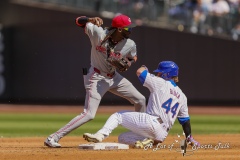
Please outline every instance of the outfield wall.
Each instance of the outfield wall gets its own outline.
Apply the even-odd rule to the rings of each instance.
[[[83,103],[85,95],[81,68],[90,66],[90,42],[83,30],[75,25],[75,18],[80,15],[95,16],[84,13],[71,13],[33,8],[0,2],[0,22],[3,27],[1,31],[4,36],[2,40],[4,48],[0,53],[0,62],[3,66],[0,70],[0,102],[15,103],[62,103],[66,104],[77,103]],[[240,78],[239,74],[240,64],[240,43],[235,41],[226,40],[157,28],[151,28],[143,26],[135,28],[132,34],[132,39],[137,43],[138,57],[138,61],[124,75],[148,98],[149,92],[146,88],[142,87],[136,76],[135,72],[137,68],[144,64],[148,67],[150,71],[154,70],[160,61],[165,60],[173,60],[180,66],[180,80],[179,85],[186,94],[190,104],[225,104],[239,105],[240,94],[237,93],[240,86]],[[129,103],[121,98],[107,93],[103,99],[102,103],[114,104]],[[111,22],[109,19],[104,19],[104,26],[109,26]]]

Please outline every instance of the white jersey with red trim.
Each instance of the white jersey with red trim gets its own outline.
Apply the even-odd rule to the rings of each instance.
[[[169,125],[169,130],[173,125],[177,117],[179,118],[182,117],[189,117],[188,111],[187,100],[186,96],[185,95],[182,91],[172,80],[168,81],[149,73],[147,73],[145,80],[143,85],[149,89],[150,91],[150,96],[148,101],[147,110],[146,112],[151,115],[158,116],[156,117],[161,117],[162,120]]]
[[[101,46],[101,43],[105,37],[108,32],[108,30],[104,30],[102,27],[99,27],[89,22],[88,22],[85,27],[85,33],[89,36],[91,43],[92,46],[91,51],[91,65],[102,71],[106,73],[111,73],[115,71],[117,69],[111,65],[106,61],[107,57],[107,48],[108,42]],[[124,57],[130,58],[132,59],[137,54],[136,51],[136,45],[134,41],[128,38],[129,39],[124,39],[117,44],[114,48],[114,53],[119,53]]]

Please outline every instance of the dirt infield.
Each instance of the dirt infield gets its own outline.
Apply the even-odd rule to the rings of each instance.
[[[239,142],[240,134],[223,134],[219,135],[194,135],[197,140],[201,143],[201,148],[198,149],[189,147],[187,153],[192,155],[185,156],[183,157],[180,152],[176,152],[180,149],[176,140],[180,140],[175,136],[168,136],[165,142],[160,146],[158,146],[158,150],[153,151],[153,148],[143,149],[116,150],[104,151],[97,151],[81,150],[77,148],[79,144],[87,143],[81,136],[75,137],[65,136],[60,142],[63,147],[61,148],[49,148],[42,145],[46,137],[16,138],[0,138],[0,159],[3,160],[71,160],[126,160],[126,159],[133,160],[148,160],[191,159],[202,159],[206,160],[219,159],[240,159],[240,144]],[[76,106],[37,106],[15,105],[0,105],[0,112],[38,112],[71,113],[79,113],[82,111],[82,107]],[[240,108],[232,107],[193,107],[189,107],[190,114],[240,114]],[[121,110],[130,110],[134,108],[130,107],[113,107],[101,106],[97,112],[112,113]],[[111,136],[104,141],[107,142],[117,142],[117,136]],[[171,147],[174,142],[173,148]]]
[[[77,137],[70,137],[66,136],[60,141],[63,148],[48,148],[42,145],[45,137],[31,138],[0,138],[0,159],[3,160],[79,160],[127,160],[152,160],[187,159],[199,159],[203,160],[224,159],[222,160],[231,159],[240,159],[240,149],[239,139],[240,135],[202,135],[200,136],[195,136],[201,143],[203,147],[196,150],[194,152],[190,151],[186,153],[194,155],[185,156],[183,157],[181,153],[176,151],[178,144],[176,143],[171,150],[168,147],[172,145],[175,141],[176,137],[172,136],[167,137],[166,141],[160,146],[157,148],[163,148],[153,152],[153,147],[146,150],[142,149],[117,150],[101,151],[96,151],[82,150],[78,149],[78,145],[87,143],[81,136]],[[105,142],[117,142],[117,137],[113,136],[108,138],[107,138]],[[223,144],[219,148],[219,143]],[[188,150],[192,150],[189,147]],[[164,149],[164,145],[166,146]]]

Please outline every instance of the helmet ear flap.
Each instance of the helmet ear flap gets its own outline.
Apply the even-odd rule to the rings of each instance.
[[[161,76],[161,78],[166,79],[168,78],[168,73],[162,73]]]

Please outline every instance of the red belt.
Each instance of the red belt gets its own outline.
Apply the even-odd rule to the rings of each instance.
[[[106,75],[107,76],[111,78],[115,75],[115,72],[111,74],[109,73],[105,73]],[[101,74],[101,71],[98,69],[94,67],[94,71],[99,74]]]

